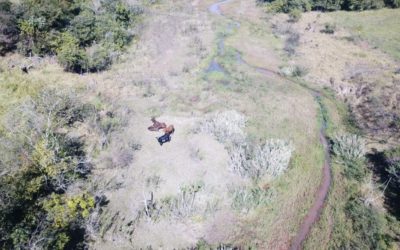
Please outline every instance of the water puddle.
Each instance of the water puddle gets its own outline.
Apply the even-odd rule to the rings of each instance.
[[[218,55],[222,56],[224,53],[225,46],[224,41],[223,39],[220,39],[218,43],[218,51],[217,49]]]
[[[221,0],[223,1],[219,1],[213,4],[209,7],[209,11],[214,14],[219,15],[221,15],[220,5],[228,2],[232,0]]]
[[[205,72],[207,73],[214,72],[219,72],[223,73],[225,72],[222,66],[214,59],[210,62],[210,63],[208,67]]]

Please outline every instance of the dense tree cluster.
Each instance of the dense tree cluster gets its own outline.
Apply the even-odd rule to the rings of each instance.
[[[134,35],[132,28],[137,18],[143,11],[140,6],[130,6],[122,1],[102,0],[98,6],[89,1],[83,0],[62,1],[56,0],[23,0],[13,4],[7,0],[0,0],[0,53],[3,54],[16,48],[25,55],[57,55],[59,61],[67,71],[78,72],[95,71],[104,70],[111,64],[112,60],[132,39]]]
[[[83,122],[89,113],[90,106],[81,104],[76,98],[74,93],[64,93],[53,90],[46,90],[33,99],[29,99],[20,105],[9,110],[0,126],[0,249],[63,249],[68,247],[76,250],[83,241],[85,220],[95,205],[94,196],[88,191],[77,189],[73,192],[68,189],[71,185],[85,179],[91,170],[91,166],[86,157],[83,142],[76,138],[69,136],[66,132],[78,122]]]
[[[267,3],[269,7],[272,11],[289,13],[293,10],[300,10],[304,11],[317,10],[327,11],[342,10],[352,10],[357,11],[362,10],[375,9],[384,8],[382,7],[396,8],[400,7],[400,0],[257,0],[262,3]]]

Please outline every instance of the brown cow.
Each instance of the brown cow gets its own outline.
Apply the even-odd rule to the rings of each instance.
[[[161,129],[166,129],[167,127],[165,123],[158,122],[154,117],[150,120],[153,122],[153,125],[149,127],[148,126],[148,130],[153,131],[159,131]]]

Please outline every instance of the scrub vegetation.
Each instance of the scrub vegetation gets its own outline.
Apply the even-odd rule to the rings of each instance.
[[[17,50],[24,55],[34,56],[56,55],[59,62],[65,70],[80,73],[88,71],[99,71],[107,69],[110,65],[135,36],[135,25],[143,10],[141,5],[128,5],[122,1],[100,1],[96,3],[89,1],[54,1],[50,0],[36,1],[19,1],[15,3],[6,0],[2,0],[1,5],[2,31],[0,52],[4,54],[13,50]]]
[[[228,1],[106,0],[22,0],[18,1],[0,0],[0,249],[287,249],[299,243],[304,249],[398,249],[400,236],[400,122],[400,82],[398,30],[399,4],[397,0],[373,1],[348,0],[338,1],[283,0],[265,1],[232,0]],[[156,139],[163,132],[148,130],[152,117],[176,128],[170,141],[160,146]],[[311,232],[306,231],[307,223],[311,224]]]

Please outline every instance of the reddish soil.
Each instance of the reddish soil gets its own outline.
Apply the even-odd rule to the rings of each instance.
[[[325,158],[323,170],[323,174],[322,181],[316,194],[316,197],[313,205],[309,211],[304,219],[296,236],[294,239],[290,248],[293,250],[302,249],[302,244],[307,237],[314,223],[316,223],[319,219],[319,217],[324,206],[325,200],[328,194],[331,181],[331,173],[330,169],[331,165],[329,151],[329,146],[326,138],[324,129],[321,129],[320,134],[320,140],[324,147],[325,154]]]

